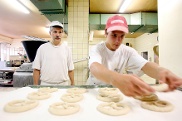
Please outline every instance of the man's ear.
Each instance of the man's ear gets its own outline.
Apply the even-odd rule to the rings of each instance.
[[[107,29],[105,29],[105,37],[107,37],[108,33],[107,34]]]

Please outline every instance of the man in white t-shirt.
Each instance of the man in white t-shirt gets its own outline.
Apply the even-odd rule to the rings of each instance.
[[[128,26],[125,18],[121,16],[117,15],[114,15],[107,20],[105,31],[106,41],[98,44],[94,46],[91,50],[90,55],[89,66],[91,74],[90,75],[87,81],[87,84],[94,85],[108,84],[118,88],[127,96],[146,95],[150,94],[154,92],[154,89],[152,88],[138,77],[143,73],[144,73],[153,78],[160,80],[164,83],[166,83],[170,86],[168,91],[176,89],[178,86],[182,85],[182,78],[178,77],[170,71],[164,68],[160,67],[156,64],[152,62],[149,62],[139,55],[133,48],[126,46],[122,43],[126,33],[128,33]],[[127,72],[125,73],[122,72]]]
[[[68,85],[70,80],[71,85],[74,85],[74,67],[72,59],[72,54],[70,49],[66,44],[62,43],[61,38],[63,34],[63,24],[57,21],[53,21],[50,25],[50,31],[51,41],[47,43],[43,44],[38,48],[35,59],[34,58],[33,67],[34,71],[33,72],[34,85],[38,85],[39,84],[39,80],[41,81],[40,85]]]

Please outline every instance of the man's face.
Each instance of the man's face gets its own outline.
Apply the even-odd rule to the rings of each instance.
[[[59,27],[51,27],[50,31],[50,35],[52,39],[53,42],[60,42],[61,40],[62,35],[63,33],[63,29]]]
[[[113,31],[106,33],[106,38],[107,36],[106,43],[107,48],[113,51],[116,51],[114,50],[118,49],[122,42],[124,38],[125,34],[124,32],[120,31]]]

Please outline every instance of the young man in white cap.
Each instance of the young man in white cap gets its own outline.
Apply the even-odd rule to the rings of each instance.
[[[67,85],[70,83],[68,82],[70,79],[71,85],[74,85],[74,67],[72,59],[72,54],[70,49],[66,44],[62,43],[61,39],[63,34],[63,24],[62,24],[58,21],[52,21],[50,25],[50,29],[49,33],[51,37],[51,41],[40,46],[37,51],[36,56],[33,63],[33,69],[34,69],[33,73],[34,85],[38,85],[40,79],[41,83],[41,85]]]
[[[167,91],[175,90],[178,86],[182,85],[182,78],[178,77],[170,71],[164,68],[160,67],[156,64],[152,62],[149,62],[139,55],[136,50],[123,44],[122,43],[126,33],[128,33],[128,26],[125,18],[121,16],[117,15],[113,15],[115,16],[110,17],[107,21],[105,29],[106,41],[98,44],[93,47],[90,53],[89,67],[90,69],[91,74],[88,79],[87,84],[95,85],[108,84],[112,85],[115,87],[119,88],[125,95],[130,96],[144,95],[148,95],[154,92],[155,90],[139,78],[138,76],[140,76],[143,72],[149,76],[156,79],[160,80],[165,83],[168,84],[169,87]],[[125,71],[128,73],[123,73]]]

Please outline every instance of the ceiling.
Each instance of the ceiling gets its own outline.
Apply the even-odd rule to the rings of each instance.
[[[31,10],[30,14],[25,14],[16,10],[15,5],[9,2],[14,0],[0,0],[0,16],[1,14],[0,21],[0,35],[10,38],[14,39],[18,39],[23,37],[24,35],[36,37],[41,38],[49,38],[48,30],[47,32],[45,28],[45,27],[49,25],[50,21],[46,16],[42,15],[42,14],[39,10],[31,1],[32,0],[18,0],[21,2],[27,7]],[[122,3],[125,0],[89,0],[90,4],[89,5],[89,10],[90,14],[119,14],[119,8]],[[124,14],[128,14],[140,12],[152,12],[157,13],[157,0],[133,0],[126,10],[125,10]],[[143,34],[145,32],[141,31],[143,32],[138,31],[140,32],[136,32],[133,34],[127,34],[126,37],[130,38],[134,38],[139,36]],[[94,35],[94,37],[103,37],[103,32],[100,30],[95,30]],[[68,6],[68,0],[64,1]],[[39,1],[50,1],[48,0],[36,0]],[[65,36],[63,37],[66,37],[66,33]]]
[[[106,0],[90,0],[90,13],[116,13],[114,14],[118,13],[120,7],[124,0],[107,0],[107,3]],[[157,0],[133,0],[126,10],[125,11],[124,13],[128,13],[143,12],[157,12]]]

